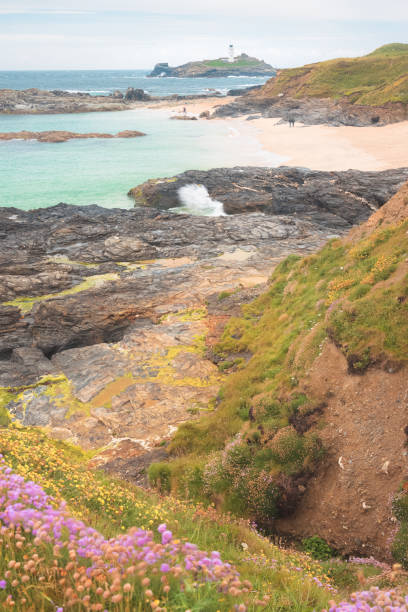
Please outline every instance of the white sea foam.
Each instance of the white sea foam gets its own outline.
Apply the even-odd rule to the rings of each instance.
[[[207,216],[221,216],[225,215],[222,202],[212,199],[209,195],[207,189],[204,185],[194,184],[190,184],[182,187],[178,190],[178,197],[181,205],[182,206],[174,211],[179,212],[187,212],[194,215]]]
[[[103,94],[107,94],[112,92],[109,90],[89,90],[71,89],[67,89],[63,91],[65,91],[68,93],[88,93],[92,94],[92,93],[96,94],[98,93]]]
[[[241,134],[239,130],[234,127],[230,126],[228,126],[228,136],[231,137],[239,137]]]

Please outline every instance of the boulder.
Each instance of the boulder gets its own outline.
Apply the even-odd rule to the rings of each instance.
[[[124,98],[127,101],[146,101],[151,100],[151,96],[145,93],[143,89],[141,89],[129,87],[126,92]]]

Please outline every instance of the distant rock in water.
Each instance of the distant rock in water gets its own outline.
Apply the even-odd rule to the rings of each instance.
[[[263,61],[243,53],[239,56],[235,57],[233,62],[223,58],[211,60],[195,61],[187,63],[177,67],[170,67],[168,63],[162,62],[158,63],[148,77],[177,77],[181,78],[216,77],[241,76],[275,76],[277,71],[270,65]]]
[[[184,114],[182,115],[175,115],[170,117],[170,119],[174,120],[189,121],[193,121],[197,120],[197,117],[195,116]]]
[[[140,89],[129,87],[126,92],[125,97],[124,95],[125,100],[130,101],[147,101],[151,100],[151,96],[145,93],[143,89]]]
[[[0,133],[0,140],[6,141],[13,140],[36,140],[40,142],[57,143],[65,142],[72,139],[86,139],[99,138],[103,139],[122,138],[133,138],[147,135],[143,132],[132,130],[125,130],[116,134],[102,133],[77,133],[66,131],[49,131],[35,132],[25,131]]]

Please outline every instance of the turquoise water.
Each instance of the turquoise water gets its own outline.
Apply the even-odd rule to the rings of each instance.
[[[131,110],[121,112],[56,115],[0,115],[0,132],[27,130],[33,131],[52,130],[67,130],[77,132],[104,132],[115,133],[128,128],[145,132],[147,136],[134,139],[104,140],[100,139],[76,140],[56,144],[33,141],[18,141],[0,142],[0,206],[14,206],[24,210],[55,205],[60,202],[75,204],[97,204],[108,207],[130,207],[134,204],[126,195],[129,189],[150,178],[170,176],[188,169],[208,169],[214,167],[242,165],[278,165],[281,160],[278,156],[268,153],[260,148],[253,127],[248,123],[220,121],[170,121],[168,111],[158,110]]]

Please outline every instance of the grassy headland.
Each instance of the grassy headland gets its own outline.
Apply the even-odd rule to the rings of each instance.
[[[275,79],[271,79],[254,95],[258,97],[274,97],[282,94],[295,98],[315,97],[320,98],[345,99],[352,104],[371,105],[381,105],[391,102],[397,102],[408,103],[408,44],[395,43],[384,46],[365,56],[356,58],[341,58],[307,65],[297,68],[281,70]]]

